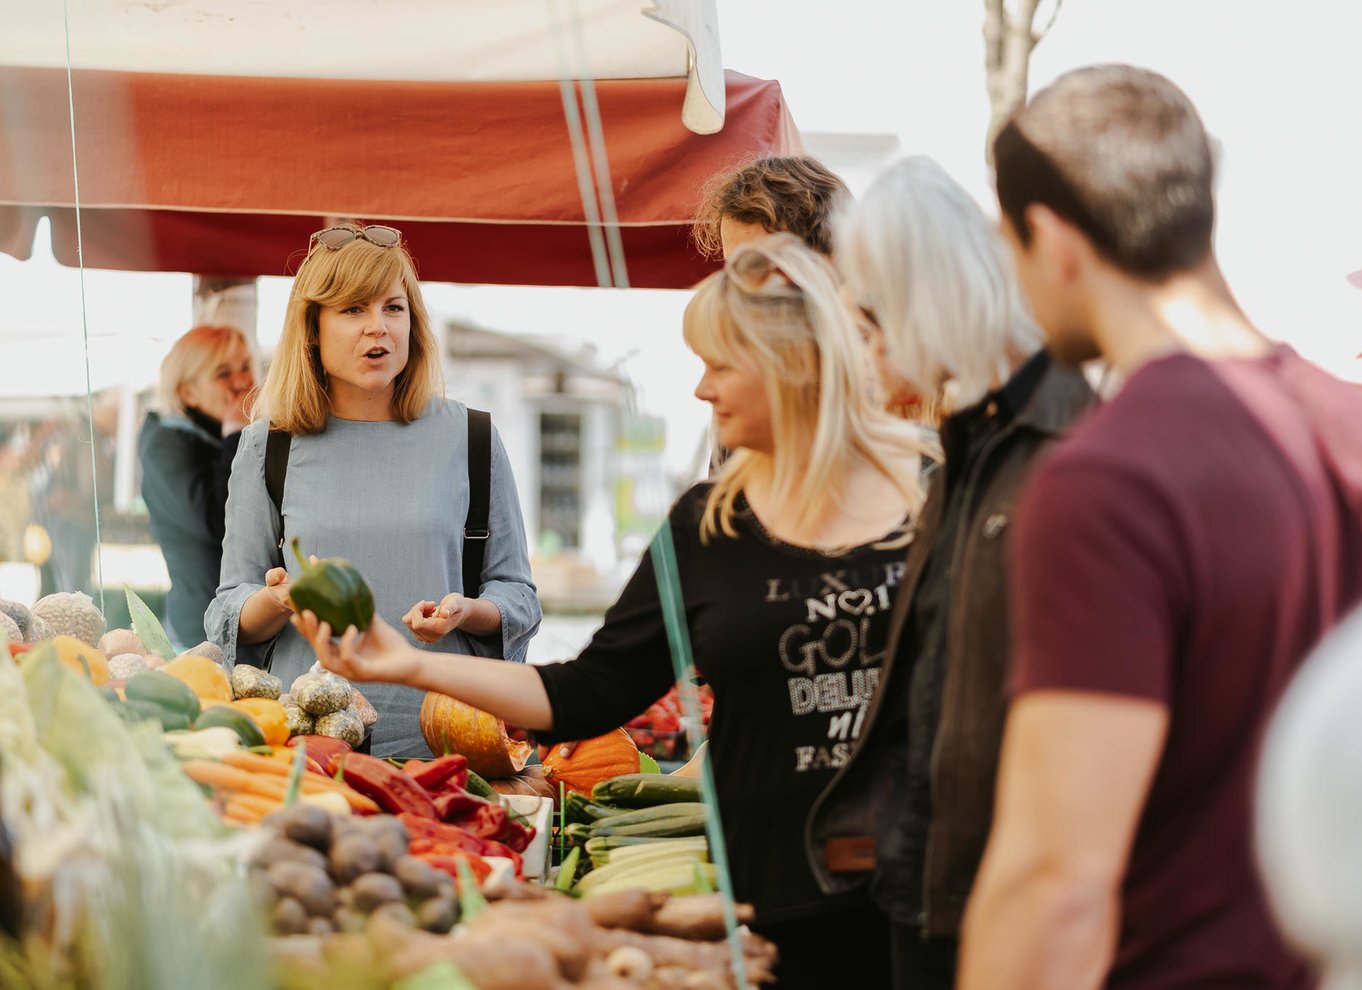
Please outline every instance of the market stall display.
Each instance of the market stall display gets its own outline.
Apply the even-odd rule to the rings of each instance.
[[[355,709],[355,689],[336,675],[309,672],[289,688],[255,667],[225,671],[213,657],[191,652],[163,662],[133,630],[106,631],[81,601],[58,624],[81,623],[83,639],[36,625],[35,610],[7,601],[0,608],[0,837],[18,884],[0,889],[0,903],[19,903],[21,939],[0,938],[0,983],[8,987],[223,986],[258,988],[570,987],[698,990],[734,986],[725,914],[704,834],[704,809],[697,781],[640,771],[641,757],[623,728],[500,779],[484,780],[458,752],[399,764],[357,752],[338,735],[299,732],[288,707],[318,722]],[[743,930],[739,943],[749,984],[769,983],[775,960],[771,944]],[[118,678],[98,645],[145,663]],[[156,911],[144,904],[147,885],[176,888]],[[159,934],[173,928],[177,945],[169,948]]]

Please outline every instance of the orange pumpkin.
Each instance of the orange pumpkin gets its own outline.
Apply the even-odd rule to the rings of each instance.
[[[287,743],[290,736],[286,711],[279,702],[264,698],[247,698],[232,702],[230,706],[246,713],[259,725],[265,737],[266,744],[272,746],[282,746]]]
[[[561,745],[551,746],[543,758],[544,778],[556,788],[560,782],[567,790],[589,795],[597,783],[620,775],[640,772],[639,751],[626,729],[618,728],[607,734],[578,742],[569,756],[563,756]]]
[[[524,768],[532,749],[531,744],[511,740],[501,719],[449,696],[430,691],[425,697],[419,715],[420,730],[426,743],[437,756],[455,753],[464,755],[475,773],[487,779],[506,777],[517,773]]]
[[[231,702],[233,697],[229,678],[225,670],[210,658],[186,654],[167,663],[161,668],[162,672],[173,676],[187,684],[200,699],[211,699]]]

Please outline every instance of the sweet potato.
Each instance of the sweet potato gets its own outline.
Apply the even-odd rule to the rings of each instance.
[[[657,909],[648,925],[638,930],[696,940],[717,940],[725,938],[727,933],[723,897],[719,894],[703,894],[671,898]],[[738,903],[734,905],[737,924],[750,924],[755,915],[751,905]]]
[[[582,902],[594,924],[604,928],[621,928],[641,932],[653,931],[654,914],[667,901],[669,894],[647,891],[641,888],[632,888],[607,893],[584,899]],[[675,934],[669,930],[666,934]]]

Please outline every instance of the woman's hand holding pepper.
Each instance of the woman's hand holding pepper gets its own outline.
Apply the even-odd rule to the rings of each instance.
[[[349,627],[338,641],[333,638],[333,631],[328,623],[320,622],[312,611],[306,610],[292,619],[293,624],[312,645],[323,667],[352,681],[383,681],[393,683],[411,683],[416,676],[422,657],[402,635],[376,614],[363,635],[353,626]]]

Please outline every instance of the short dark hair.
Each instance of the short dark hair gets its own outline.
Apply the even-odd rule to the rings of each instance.
[[[1024,245],[1030,242],[1025,210],[1032,203],[1044,205],[1080,229],[1107,260],[1130,275],[1156,282],[1201,264],[1211,252],[1214,221],[1213,156],[1204,125],[1187,95],[1158,73],[1125,65],[1104,65],[1071,71],[1040,92],[1005,124],[993,143],[999,205]]]
[[[743,223],[758,224],[769,232],[790,232],[811,248],[829,257],[832,252],[831,221],[837,207],[851,194],[842,180],[812,157],[759,157],[732,172],[717,176],[711,183],[700,213],[693,226],[694,240],[707,256],[716,257],[722,254],[720,224],[724,217]]]

